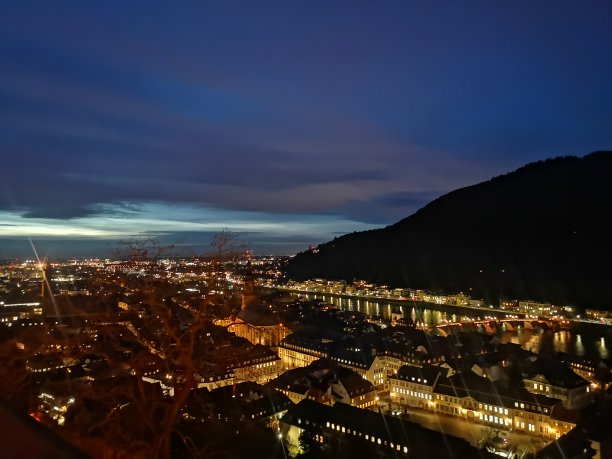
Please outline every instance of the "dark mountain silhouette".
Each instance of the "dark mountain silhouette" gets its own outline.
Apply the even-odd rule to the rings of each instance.
[[[588,307],[612,309],[612,152],[601,151],[582,157],[562,157],[531,163],[515,171],[478,184],[453,191],[433,201],[412,215],[386,228],[345,235],[319,246],[317,251],[306,251],[295,256],[288,266],[288,276],[298,279],[319,277],[346,280],[363,279],[388,285],[456,292],[463,291],[496,304],[501,297],[539,300]]]

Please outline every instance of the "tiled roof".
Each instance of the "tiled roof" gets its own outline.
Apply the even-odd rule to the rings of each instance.
[[[281,345],[286,344],[301,347],[323,353],[329,353],[330,343],[324,343],[320,338],[310,335],[299,333],[294,333],[289,335],[282,340]]]
[[[305,394],[309,388],[317,387],[325,393],[332,383],[341,383],[347,391],[350,396],[358,395],[375,390],[372,384],[350,369],[339,366],[338,363],[329,359],[320,359],[305,367],[298,368],[287,371],[269,383],[269,385],[279,390],[288,390],[296,393]]]
[[[288,409],[293,404],[284,394],[267,387],[251,382],[244,382],[239,384],[226,386],[210,391],[200,389],[193,392],[187,403],[187,411],[197,417],[204,417],[216,414],[223,419],[234,419],[242,417],[251,418],[265,417]]]
[[[591,447],[591,443],[588,438],[581,432],[575,428],[551,443],[537,453],[536,458],[541,459],[561,459],[576,458],[593,457],[594,450]]]
[[[331,352],[331,357],[341,363],[346,363],[350,365],[360,367],[365,369],[369,369],[377,355],[372,355],[371,349],[365,348],[367,349],[360,348],[358,350],[343,348],[345,347],[336,346]]]
[[[434,393],[458,397],[465,397],[470,396],[475,400],[484,403],[511,408],[517,408],[516,403],[523,404],[523,409],[527,411],[537,412],[541,409],[545,408],[550,409],[560,403],[559,400],[540,395],[533,394],[521,387],[506,387],[496,384],[485,378],[479,376],[469,371],[455,374],[448,378],[441,379],[434,389]]]
[[[589,383],[569,368],[567,364],[559,360],[541,357],[536,360],[523,371],[527,378],[532,378],[541,375],[552,385],[570,389],[588,385]]]
[[[433,386],[439,377],[446,377],[448,373],[448,369],[443,367],[431,365],[424,365],[423,367],[419,367],[408,365],[403,365],[398,371],[397,375],[391,377],[418,383],[426,384],[430,386]]]

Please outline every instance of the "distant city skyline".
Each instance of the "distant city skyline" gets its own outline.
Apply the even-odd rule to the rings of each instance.
[[[407,216],[441,194],[511,171],[529,162],[561,155],[584,155],[596,150],[612,149],[612,5],[606,1],[538,3],[519,1],[505,4],[482,1],[409,3],[330,2],[181,2],[180,6],[148,1],[94,3],[78,1],[46,2],[25,0],[0,6],[0,153],[0,258],[33,256],[30,239],[44,257],[108,256],[117,240],[137,235],[152,235],[196,255],[208,249],[211,235],[227,227],[259,254],[291,254],[344,233],[385,226]]]

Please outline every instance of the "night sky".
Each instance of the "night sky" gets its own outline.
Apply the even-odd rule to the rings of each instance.
[[[30,237],[42,256],[106,255],[115,240],[146,233],[180,245],[186,254],[198,254],[207,248],[209,236],[227,226],[258,253],[292,253],[344,233],[387,225],[407,216],[437,196],[543,158],[612,148],[612,1],[425,1],[295,1],[203,2],[19,0],[0,4],[0,257],[31,256]]]

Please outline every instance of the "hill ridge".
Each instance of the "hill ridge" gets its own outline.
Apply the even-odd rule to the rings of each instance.
[[[527,164],[513,171],[476,184],[454,190],[432,201],[411,215],[383,228],[348,234],[320,245],[317,253],[310,251],[299,253],[290,263],[287,271],[290,277],[298,279],[313,277],[350,280],[361,279],[393,285],[453,292],[464,291],[482,297],[495,304],[500,297],[523,298],[589,307],[612,308],[612,291],[607,287],[612,274],[612,243],[607,235],[612,234],[612,224],[608,216],[612,214],[612,151],[599,151],[583,156],[561,156]]]

